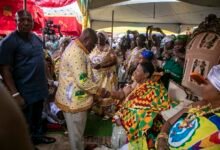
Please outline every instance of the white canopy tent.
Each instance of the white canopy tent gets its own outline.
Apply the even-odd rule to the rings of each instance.
[[[130,0],[128,1],[123,1],[109,5],[97,8],[90,9],[90,16],[91,20],[92,28],[97,29],[111,27],[112,16],[112,12],[114,9],[114,27],[123,26],[131,26],[146,27],[149,25],[153,25],[156,27],[160,27],[163,29],[171,31],[177,33],[179,33],[185,30],[189,27],[190,28],[197,25],[204,20],[204,19],[208,14],[213,13],[220,17],[220,8],[216,7],[210,7],[200,6],[174,0]]]

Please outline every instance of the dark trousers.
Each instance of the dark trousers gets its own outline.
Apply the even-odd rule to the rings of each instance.
[[[43,100],[41,100],[39,101],[34,103],[26,106],[24,110],[23,111],[25,117],[29,127],[29,130],[33,141],[35,138],[39,138],[42,137],[43,134],[42,129],[42,116],[43,104]]]

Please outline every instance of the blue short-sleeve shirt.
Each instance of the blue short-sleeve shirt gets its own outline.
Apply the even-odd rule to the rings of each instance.
[[[19,35],[16,30],[15,32],[13,32],[1,41],[0,42],[0,64],[3,65],[10,65],[12,68],[12,73],[15,84],[17,89],[25,100],[27,104],[30,104],[46,98],[48,94],[47,80],[46,78],[44,58],[43,46],[42,42],[35,34],[31,33],[28,39],[24,39],[19,36]]]

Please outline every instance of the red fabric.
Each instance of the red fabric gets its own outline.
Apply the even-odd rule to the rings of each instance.
[[[62,34],[67,35],[75,36],[79,36],[80,35],[82,30],[82,26],[74,16],[70,16],[67,14],[63,16],[57,16],[54,14],[55,16],[46,16],[46,13],[45,15],[45,19],[49,20],[47,19],[53,20],[53,23],[61,25],[61,30]],[[46,8],[54,7],[50,9],[56,8],[60,8],[63,9],[64,12],[65,10],[66,9],[62,7],[65,6],[75,3],[77,4],[77,1],[75,0],[31,0],[36,2],[35,3],[35,4],[43,8],[43,7]],[[74,7],[71,9],[75,9]]]
[[[75,0],[31,0],[34,1],[38,6],[45,7],[60,7],[65,6],[71,3],[77,1]]]
[[[0,1],[0,33],[3,34],[7,34],[16,29],[15,17],[15,13],[23,8],[23,0],[8,0],[4,1]],[[38,32],[39,34],[41,31],[41,30],[43,22],[43,14],[42,10],[38,7],[32,2],[28,1],[27,4],[27,10],[31,13],[34,20],[34,31]]]
[[[45,23],[44,22],[45,19],[50,19],[54,21],[54,24],[60,24],[61,26],[61,32],[65,35],[79,36],[80,35],[82,30],[82,26],[77,20],[75,17],[68,17],[64,16],[54,17],[44,17],[43,11],[41,10],[39,6],[56,7],[60,6],[58,7],[64,6],[73,2],[76,2],[76,0],[27,0],[27,10],[32,14],[34,21],[34,31],[40,34]],[[14,18],[16,11],[21,10],[23,7],[23,0],[0,0],[0,34],[7,34],[15,30],[16,29],[16,25],[14,19]]]
[[[53,20],[54,24],[58,24],[61,25],[61,31],[64,35],[79,36],[81,33],[82,29],[82,25],[79,23],[78,22],[75,17],[48,17],[45,19],[48,19]]]

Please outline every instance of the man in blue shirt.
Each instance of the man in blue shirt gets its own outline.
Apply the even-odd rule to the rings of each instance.
[[[48,92],[47,81],[45,71],[45,66],[43,48],[43,44],[41,40],[37,36],[31,32],[34,23],[31,15],[28,11],[21,10],[16,13],[15,17],[17,28],[18,29],[10,34],[0,42],[0,72],[3,78],[4,83],[8,89],[14,99],[22,108],[31,132],[32,138],[34,144],[45,143],[50,143],[56,140],[49,138],[42,135],[41,130],[41,118],[43,106],[43,101],[47,98]]]

